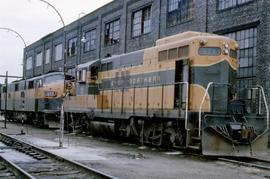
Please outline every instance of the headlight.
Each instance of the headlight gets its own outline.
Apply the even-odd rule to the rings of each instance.
[[[202,38],[199,42],[201,46],[203,46],[207,44],[207,41],[203,39]]]
[[[228,49],[224,49],[224,54],[227,55],[229,54],[229,50]]]
[[[229,53],[229,44],[226,42],[223,43],[224,47],[224,50],[223,51],[224,55],[228,55]]]

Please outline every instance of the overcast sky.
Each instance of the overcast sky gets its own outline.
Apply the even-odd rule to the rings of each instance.
[[[38,40],[42,37],[62,27],[62,26],[57,15],[51,8],[47,8],[47,6],[43,3],[38,0],[0,0],[0,27],[5,27],[13,29],[19,32],[23,37],[28,45]],[[0,30],[0,75],[4,75],[8,70],[10,75],[22,75],[22,66],[23,50],[24,46],[22,41],[15,34],[6,31]],[[78,18],[81,12],[89,13],[113,0],[46,0],[56,7],[63,17],[66,24],[70,23]],[[0,79],[0,83],[2,83],[4,79]]]

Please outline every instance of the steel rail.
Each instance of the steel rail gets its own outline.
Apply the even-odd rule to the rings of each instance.
[[[52,153],[45,150],[41,148],[34,145],[28,143],[19,139],[12,137],[1,132],[0,131],[0,136],[1,136],[8,139],[20,144],[21,144],[24,146],[30,147],[35,150],[53,160],[56,161],[63,163],[73,168],[85,173],[90,176],[94,177],[97,179],[117,179],[114,177],[109,175],[95,169],[89,167],[82,164],[65,158]]]
[[[17,165],[7,159],[0,155],[0,163],[3,163],[5,167],[6,167],[18,178],[33,179],[35,179],[35,177],[34,177],[25,171]]]
[[[215,161],[220,161],[229,163],[238,165],[247,167],[260,169],[270,171],[270,160],[267,160],[255,157],[233,157],[233,158],[229,156],[208,156],[199,154],[191,153],[186,153],[186,155],[190,155],[201,159]],[[258,164],[254,162],[263,163],[267,165]],[[244,161],[245,160],[247,161]]]
[[[234,159],[222,158],[218,158],[218,160],[225,162],[231,163],[247,167],[250,167],[259,169],[268,170],[270,171],[270,161],[260,159],[256,158],[252,158],[248,157],[247,159],[253,160],[253,162],[258,162],[268,164],[268,167],[267,165],[263,165],[250,162],[246,162],[239,160]]]

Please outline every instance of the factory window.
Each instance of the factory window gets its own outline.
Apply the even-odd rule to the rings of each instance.
[[[83,38],[85,38],[84,47],[83,45],[84,52],[88,52],[96,49],[96,29],[89,31],[85,33],[85,37]]]
[[[28,57],[26,61],[26,69],[28,70],[32,69],[32,57]]]
[[[45,53],[45,64],[49,64],[50,62],[51,50],[49,49],[47,49]]]
[[[151,32],[151,5],[133,13],[133,17],[132,32],[132,37],[136,37],[141,35],[144,34]]]
[[[40,52],[36,54],[36,67],[38,67],[42,65],[42,60],[43,56],[42,52]]]
[[[58,61],[63,59],[63,45],[61,44],[59,44],[55,46],[55,61]]]
[[[218,0],[218,9],[221,10],[226,9],[232,7],[236,7],[234,6],[240,5],[251,1],[253,0]]]
[[[194,9],[194,0],[168,0],[168,7],[167,22],[169,27],[172,26],[179,24],[186,21],[187,20],[191,19],[193,17]]]
[[[239,50],[238,54],[239,64],[238,72],[237,77],[238,75],[238,80],[237,85],[238,89],[243,88],[245,88],[256,84],[255,77],[256,79],[256,59],[257,53],[256,49],[257,43],[257,28],[251,28],[247,29],[234,32],[227,34],[225,34],[226,36],[236,40],[238,42],[239,46]]]
[[[77,54],[77,38],[73,38],[69,40],[68,41],[68,45],[67,54],[68,56],[72,56]]]
[[[120,35],[120,19],[113,21],[106,24],[105,27],[105,45],[110,45],[114,44],[119,43]]]

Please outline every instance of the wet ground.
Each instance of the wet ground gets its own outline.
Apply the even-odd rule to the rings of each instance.
[[[70,159],[78,161],[91,167],[109,174],[118,178],[139,179],[187,179],[212,179],[219,178],[217,179],[259,178],[266,178],[266,172],[261,170],[237,166],[223,162],[206,160],[193,156],[185,155],[178,151],[171,151],[147,147],[143,147],[133,144],[89,136],[78,136],[70,134],[65,136],[64,141],[64,148],[59,149],[59,135],[57,130],[41,129],[25,125],[24,128],[26,135],[19,135],[21,131],[21,125],[17,124],[7,123],[7,129],[0,128],[1,132],[4,132],[8,134],[15,135],[19,138],[39,146],[54,153]],[[0,127],[4,126],[3,122],[0,122]]]

